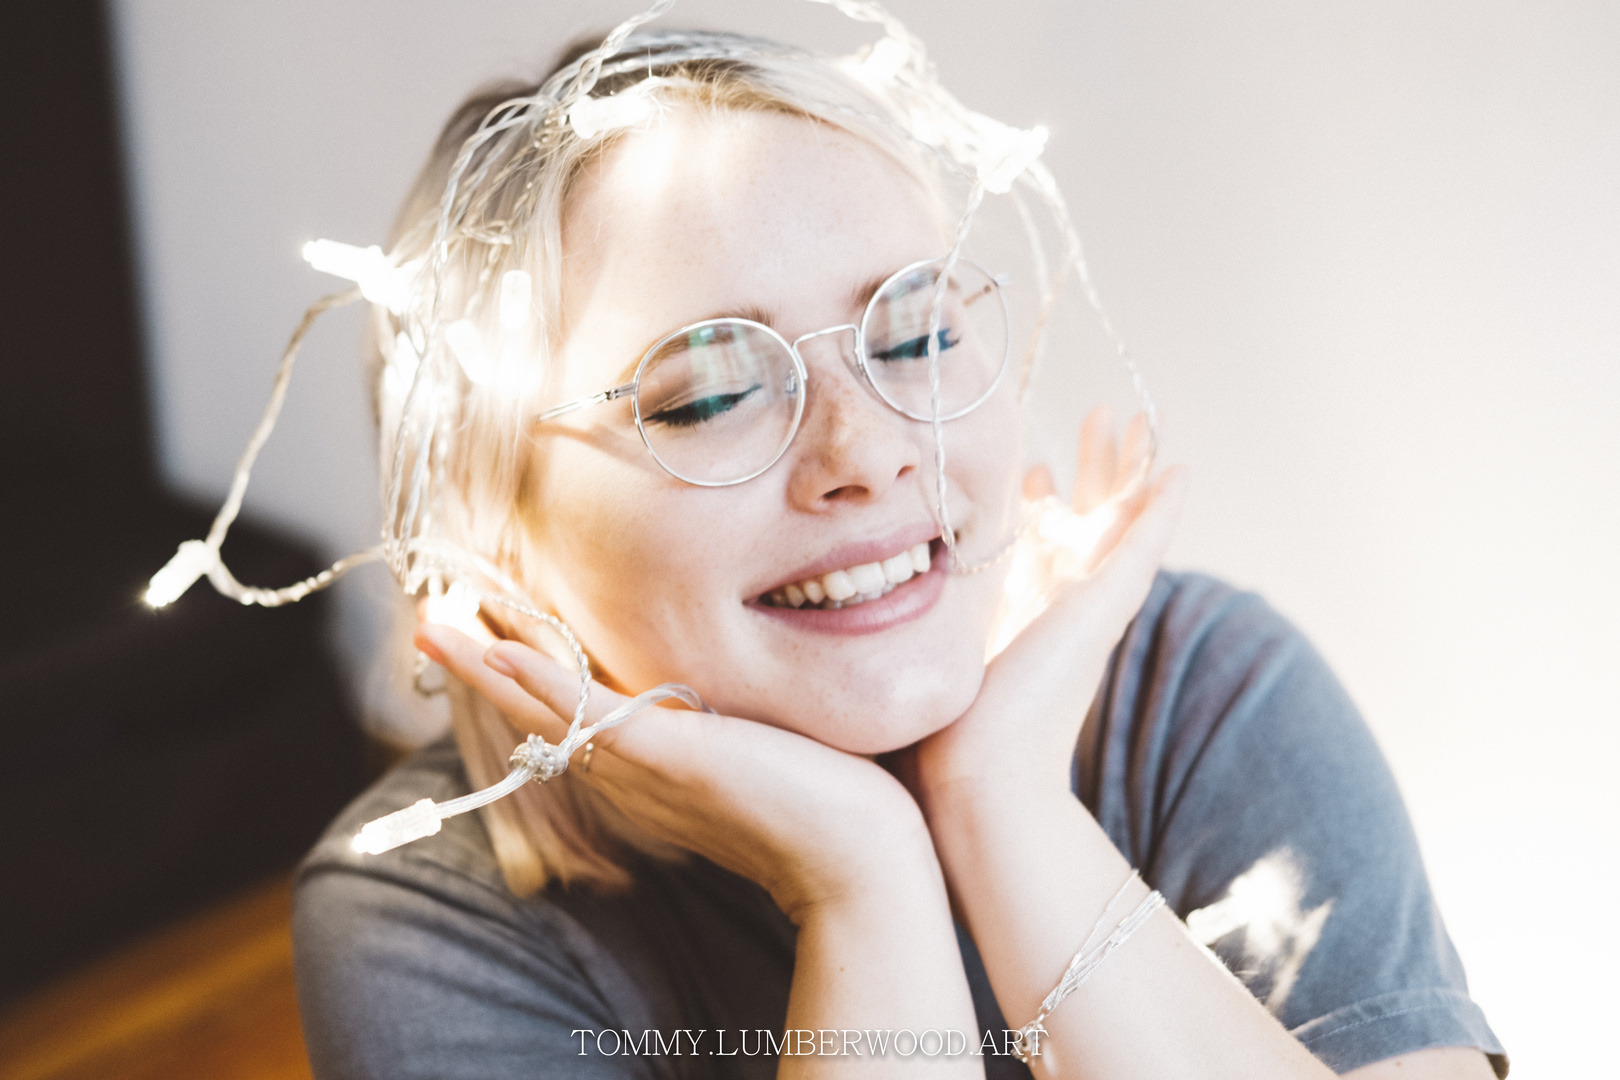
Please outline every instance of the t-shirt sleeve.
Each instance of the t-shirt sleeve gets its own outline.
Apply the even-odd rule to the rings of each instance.
[[[1076,762],[1076,790],[1113,839],[1206,945],[1295,1036],[1337,1073],[1429,1047],[1474,1046],[1488,1054],[1499,1076],[1506,1075],[1506,1056],[1479,1008],[1469,998],[1463,969],[1431,895],[1413,830],[1388,766],[1347,694],[1301,634],[1257,598],[1198,575],[1161,575],[1142,613],[1125,636],[1084,731]]]
[[[546,902],[513,898],[477,859],[471,831],[482,828],[473,815],[451,820],[440,835],[381,856],[359,856],[340,850],[354,823],[341,820],[302,868],[295,888],[293,930],[300,1013],[316,1080],[442,1080],[564,1076],[624,1080],[669,1076],[668,1066],[658,1058],[626,1053],[602,1053],[595,1039],[654,1026],[636,1011],[641,996],[580,925]]]

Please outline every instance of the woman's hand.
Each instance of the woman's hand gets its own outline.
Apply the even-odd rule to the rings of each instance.
[[[1188,485],[1185,468],[1168,468],[1133,492],[1127,489],[1147,465],[1152,448],[1144,416],[1134,418],[1119,444],[1109,410],[1097,409],[1083,423],[1073,508],[1078,515],[1099,515],[1099,540],[1078,568],[1081,575],[1059,585],[1050,605],[989,664],[982,689],[968,711],[946,728],[921,742],[900,771],[926,809],[944,798],[974,797],[990,786],[1041,787],[1068,793],[1072,757],[1081,725],[1112,650],[1143,603],[1172,535]],[[1035,499],[1052,493],[1051,480],[1045,469],[1037,469],[1026,482],[1026,495]]]
[[[575,760],[576,777],[605,794],[638,825],[762,885],[799,928],[786,1026],[791,1031],[929,1030],[961,1032],[971,1042],[976,1032],[974,1010],[950,915],[944,879],[920,810],[901,784],[873,762],[764,724],[725,716],[652,707],[597,737],[588,772]],[[555,743],[564,737],[579,687],[576,676],[534,649],[508,640],[485,646],[456,630],[427,623],[418,631],[417,644],[496,706],[517,726]],[[843,1075],[858,1068],[866,1078],[913,1070],[904,1058],[883,1062],[799,1054],[783,1058],[779,1077]],[[962,1055],[940,1061],[933,1076],[982,1077],[978,1057]],[[587,720],[592,723],[627,699],[599,685],[592,687]]]
[[[1079,731],[1112,652],[1149,592],[1186,493],[1185,471],[1169,469],[1133,493],[1127,486],[1145,466],[1149,442],[1144,421],[1135,420],[1118,448],[1106,414],[1092,413],[1083,428],[1075,507],[1080,513],[1114,503],[1118,516],[1053,600],[989,665],[980,693],[966,714],[916,747],[914,779],[952,895],[982,956],[997,999],[1011,1025],[1033,1020],[1095,918],[1116,926],[1147,897],[1149,885],[1132,878],[1130,864],[1070,789],[1071,766]],[[1041,1078],[1088,1076],[1119,1078],[1188,1076],[1325,1077],[1331,1075],[1234,978],[1191,942],[1173,914],[1161,908],[1077,991],[1046,1017],[1033,1072]],[[1108,916],[1109,900],[1117,896],[1119,908]]]
[[[709,713],[649,707],[621,725],[596,736],[588,773],[577,751],[569,771],[604,795],[650,833],[697,853],[762,885],[796,923],[813,907],[838,900],[897,873],[937,873],[927,831],[917,807],[899,783],[872,762],[768,725]],[[495,641],[488,646],[449,626],[423,623],[416,644],[502,711],[523,732],[535,732],[554,744],[563,738],[578,694],[578,676],[536,650],[515,641]],[[628,699],[593,683],[586,723],[592,723]]]

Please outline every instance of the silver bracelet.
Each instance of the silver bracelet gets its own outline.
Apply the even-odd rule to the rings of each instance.
[[[1063,1000],[1089,978],[1107,957],[1124,943],[1166,901],[1157,890],[1151,891],[1131,913],[1120,922],[1109,936],[1093,949],[1090,944],[1119,898],[1138,876],[1135,870],[1109,903],[1054,988],[1043,1001],[1037,1016],[1018,1031],[1017,1056],[1027,1066],[1040,1053],[1039,1040],[1047,1034],[1042,1022]]]

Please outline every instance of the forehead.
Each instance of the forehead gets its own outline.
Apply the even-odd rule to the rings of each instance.
[[[944,212],[921,183],[895,160],[852,134],[819,122],[782,113],[719,111],[674,107],[648,130],[631,134],[586,170],[571,195],[563,230],[563,303],[566,334],[591,338],[593,353],[602,351],[604,337],[621,338],[619,355],[689,321],[752,309],[769,313],[788,337],[849,319],[851,288],[914,261],[941,255],[949,241]]]

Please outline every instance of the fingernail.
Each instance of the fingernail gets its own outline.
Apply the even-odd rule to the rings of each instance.
[[[484,655],[484,662],[486,666],[500,674],[510,678],[516,678],[516,669],[501,653],[498,646],[491,646]]]

